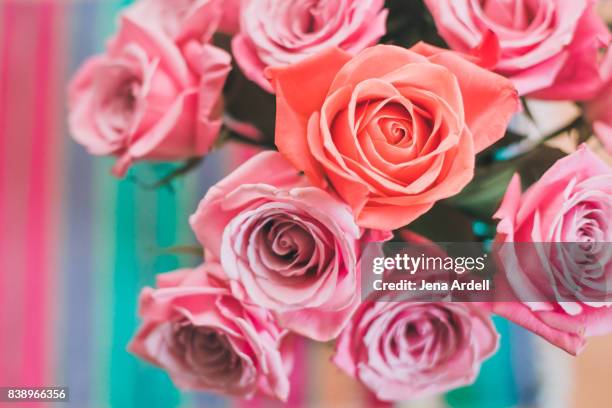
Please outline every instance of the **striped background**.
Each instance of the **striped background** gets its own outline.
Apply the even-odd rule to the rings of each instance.
[[[201,169],[174,183],[174,189],[147,191],[128,179],[119,182],[108,175],[113,160],[90,157],[67,136],[64,96],[67,79],[87,56],[102,50],[105,39],[114,28],[115,15],[126,1],[110,0],[1,0],[0,5],[0,386],[69,385],[72,407],[227,407],[232,406],[269,407],[269,401],[242,403],[210,395],[177,392],[163,372],[134,358],[124,350],[138,322],[135,314],[137,294],[142,286],[152,283],[156,273],[196,263],[196,259],[171,253],[168,247],[195,243],[186,220],[207,187],[232,168],[232,149],[212,154]],[[492,408],[534,404],[538,397],[541,406],[570,406],[580,399],[601,407],[609,388],[601,377],[610,379],[610,339],[597,341],[581,359],[572,360],[502,320],[497,321],[503,347],[485,366],[476,384],[439,398],[402,406],[433,407],[446,403],[456,407],[479,407]],[[374,406],[372,398],[328,363],[331,345],[298,344],[298,356],[289,406],[339,407]],[[138,164],[129,175],[143,181],[154,181],[172,169],[172,164]]]

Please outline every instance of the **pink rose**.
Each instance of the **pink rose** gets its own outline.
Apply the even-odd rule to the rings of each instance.
[[[208,152],[216,139],[221,125],[220,114],[222,108],[221,91],[230,67],[230,57],[224,50],[188,40],[180,49],[164,34],[124,16],[118,33],[109,43],[105,54],[96,56],[85,62],[73,79],[69,88],[69,124],[73,137],[95,155],[116,155],[119,159],[113,170],[116,175],[123,175],[131,163],[137,160],[176,160],[202,155]]]
[[[338,199],[321,189],[308,185],[305,179],[276,152],[263,152],[252,158],[208,191],[190,222],[200,242],[216,258],[221,260],[235,296],[244,301],[256,304],[274,311],[282,326],[315,340],[326,341],[336,337],[360,301],[359,244],[371,239],[386,239],[388,234],[361,231],[356,224],[349,208]]]
[[[239,32],[240,28],[240,19],[242,3],[248,0],[216,0],[222,4],[222,18],[219,27],[219,31],[229,35],[233,35]]]
[[[167,371],[177,386],[186,389],[216,392],[233,396],[248,397],[260,392],[286,401],[289,390],[288,369],[285,365],[291,361],[291,355],[287,350],[287,341],[283,341],[284,334],[276,325],[270,314],[263,309],[245,305],[232,296],[221,277],[223,273],[219,264],[207,263],[193,270],[185,269],[158,276],[158,289],[144,288],[140,297],[140,315],[145,320],[129,346],[130,351]]]
[[[403,400],[420,398],[472,383],[477,376],[482,361],[492,355],[497,350],[498,336],[489,317],[481,312],[477,303],[450,303],[387,301],[380,299],[363,302],[337,341],[333,362],[349,375],[362,383],[374,393],[378,399],[385,401]]]
[[[140,24],[145,24],[152,29],[160,31],[178,43],[188,40],[195,40],[207,44],[223,19],[223,6],[220,0],[140,0],[127,8],[124,14]]]
[[[276,144],[282,154],[297,168],[304,171],[314,185],[323,186],[329,183],[352,209],[360,226],[383,229],[396,229],[408,224],[429,210],[436,201],[455,195],[473,178],[475,154],[501,138],[518,104],[516,92],[509,80],[471,63],[452,52],[440,50],[425,44],[418,44],[410,49],[381,44],[367,49],[353,57],[339,49],[331,49],[294,65],[266,70],[276,89]]]
[[[307,0],[281,1],[271,0],[250,0],[243,4],[240,33],[232,41],[232,50],[238,64],[246,76],[267,91],[272,92],[272,88],[263,73],[266,67],[293,64],[330,47],[339,47],[353,54],[377,42],[386,32],[386,25],[387,10],[383,9],[383,0],[348,0],[344,1],[322,0],[315,2]]]
[[[240,7],[240,0],[140,0],[126,9],[125,14],[142,24],[146,24],[153,28],[161,30],[179,44],[190,39],[208,43],[215,30],[228,34],[235,34],[239,29]]]
[[[507,290],[523,302],[500,302],[491,304],[495,312],[525,327],[572,354],[579,353],[589,336],[612,333],[612,310],[608,301],[612,278],[611,244],[612,240],[612,169],[582,145],[578,151],[558,161],[533,185],[522,194],[518,175],[511,181],[502,204],[495,217],[500,219],[497,241],[503,243],[500,251],[506,273],[496,287],[507,286]],[[536,243],[527,245],[509,243]]]
[[[589,120],[593,122],[593,130],[595,134],[600,140],[608,153],[612,155],[612,51],[608,51],[605,61],[602,65],[602,76],[607,79],[605,84],[594,99],[590,101],[586,104],[586,115]]]
[[[595,14],[595,0],[542,0],[520,1],[425,0],[426,4],[432,13],[440,34],[453,49],[464,52],[495,53],[483,59],[496,61],[493,65],[495,71],[512,79],[520,94],[543,99],[559,99],[582,100],[592,98],[603,82],[598,67],[600,62],[599,49],[609,45],[610,33],[603,21]]]

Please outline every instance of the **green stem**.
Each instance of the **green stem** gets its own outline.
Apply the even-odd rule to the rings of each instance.
[[[184,162],[183,165],[173,170],[154,183],[147,183],[133,176],[129,177],[132,181],[142,188],[146,190],[155,190],[162,187],[169,187],[172,191],[171,183],[177,178],[182,176],[186,174],[195,168],[203,161],[204,157],[194,157]]]

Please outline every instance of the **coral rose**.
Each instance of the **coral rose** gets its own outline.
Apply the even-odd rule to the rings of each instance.
[[[518,104],[516,92],[510,81],[503,77],[485,70],[450,51],[440,51],[424,44],[419,44],[411,49],[385,45],[372,46],[353,57],[338,48],[328,50],[300,63],[285,67],[270,68],[267,72],[277,92],[276,143],[279,150],[291,163],[306,174],[315,185],[325,186],[327,181],[351,207],[360,226],[384,229],[396,229],[409,223],[430,209],[436,201],[457,194],[473,177],[475,154],[502,137],[512,114],[516,111]]]

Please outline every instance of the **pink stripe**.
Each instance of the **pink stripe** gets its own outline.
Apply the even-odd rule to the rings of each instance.
[[[0,131],[0,142],[3,154],[0,158],[0,290],[0,337],[2,343],[0,347],[0,385],[22,385],[20,375],[22,368],[20,356],[28,351],[23,346],[23,319],[22,312],[28,299],[28,292],[24,290],[25,259],[34,255],[27,249],[25,229],[28,182],[30,136],[32,132],[32,96],[34,92],[33,73],[37,63],[33,55],[36,45],[36,17],[34,3],[12,1],[3,3],[3,31],[4,51],[2,57],[2,82],[0,95],[5,98],[0,105],[3,109]]]
[[[66,80],[64,76],[68,69],[67,38],[69,27],[67,22],[69,15],[68,11],[69,3],[61,1],[51,3],[55,5],[53,12],[52,33],[48,36],[53,40],[50,55],[54,56],[52,64],[47,71],[51,80],[47,100],[47,105],[49,109],[49,137],[45,154],[50,161],[44,173],[46,193],[49,198],[47,208],[47,232],[46,236],[47,254],[47,281],[46,285],[47,301],[45,307],[45,330],[47,334],[45,345],[45,383],[50,384],[57,384],[56,377],[60,371],[59,367],[62,361],[57,352],[59,343],[62,339],[63,332],[58,330],[58,324],[60,320],[62,299],[61,290],[62,286],[60,268],[65,240],[63,238],[63,204],[65,184],[63,174],[66,144],[69,143],[65,126],[66,110]]]
[[[9,46],[10,42],[6,41],[9,25],[4,21],[7,15],[6,11],[0,6],[0,30],[4,27],[0,40],[5,39],[4,41],[0,41],[0,139],[0,225],[6,225],[6,220],[4,216],[4,205],[2,197],[6,197],[4,177],[5,172],[3,164],[5,154],[6,124],[5,115],[7,114],[6,109],[8,98],[4,97],[9,93],[5,91],[8,81],[8,64]],[[8,283],[4,275],[7,273],[3,271],[1,260],[6,258],[6,254],[3,243],[6,239],[3,235],[3,228],[0,227],[0,310],[8,310],[4,300],[6,296],[2,288],[8,288]],[[8,323],[5,317],[7,313],[0,313],[0,332],[6,335],[0,335],[0,366],[5,367],[6,360],[4,354],[7,349],[6,345],[8,336]],[[7,380],[3,370],[0,370],[0,384],[7,384]]]
[[[61,142],[54,119],[56,113],[53,108],[63,100],[51,100],[53,83],[58,78],[57,65],[55,58],[57,44],[54,38],[56,34],[58,2],[42,2],[37,4],[38,21],[34,24],[38,31],[37,53],[33,64],[37,69],[34,80],[35,86],[35,96],[32,114],[34,125],[31,135],[31,158],[29,175],[27,209],[28,218],[26,226],[27,246],[28,253],[25,274],[28,301],[25,306],[24,346],[26,351],[23,355],[22,374],[23,384],[46,385],[47,361],[45,352],[53,337],[47,326],[47,322],[54,319],[48,313],[49,300],[54,300],[49,294],[50,274],[52,269],[49,244],[51,240],[50,227],[53,221],[50,216],[54,200],[54,188],[52,184],[57,182],[57,173],[54,169],[54,146]]]
[[[63,173],[65,158],[66,143],[70,143],[67,138],[67,133],[65,125],[66,111],[66,85],[65,74],[68,70],[67,35],[69,28],[67,21],[69,16],[68,9],[71,4],[62,1],[54,3],[55,7],[53,23],[53,45],[51,55],[55,56],[53,67],[50,71],[49,77],[53,79],[48,98],[50,113],[49,129],[51,133],[46,157],[53,158],[45,173],[48,196],[53,199],[48,202],[47,245],[47,259],[48,263],[46,292],[48,293],[45,316],[47,339],[45,346],[46,358],[46,384],[57,384],[56,378],[60,370],[62,360],[59,356],[58,349],[64,331],[58,331],[58,325],[62,311],[61,306],[63,299],[60,267],[65,243],[62,226],[64,225],[63,216],[64,191],[65,187]]]
[[[5,220],[3,216],[4,210],[3,199],[6,195],[4,188],[4,167],[1,162],[4,162],[5,148],[5,130],[6,122],[5,118],[7,102],[5,96],[8,92],[5,92],[8,75],[8,63],[6,63],[8,54],[8,42],[1,40],[6,38],[7,25],[3,18],[7,15],[4,8],[0,5],[0,40],[0,225],[5,225]],[[4,274],[1,267],[2,265],[0,261],[0,310],[6,310],[5,306],[2,300],[5,296],[2,289],[7,287],[4,278]],[[6,336],[0,336],[0,366],[4,366],[4,359],[3,350],[6,350],[5,341]],[[5,258],[3,233],[3,228],[0,228],[0,260]],[[6,321],[3,317],[5,314],[0,314],[0,332],[7,333]],[[5,380],[4,375],[0,371],[0,384]]]

